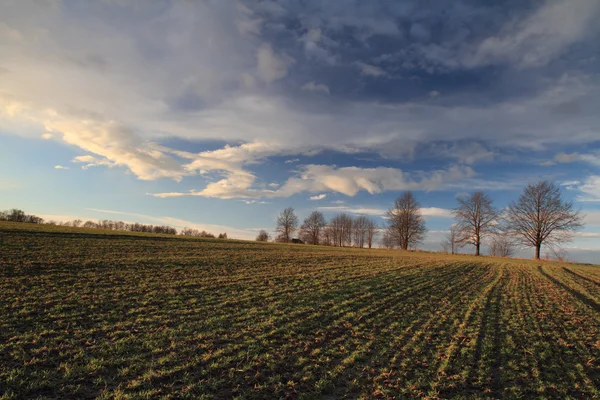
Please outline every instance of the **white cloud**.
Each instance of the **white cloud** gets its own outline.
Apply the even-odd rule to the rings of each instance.
[[[561,0],[559,1],[549,1],[528,18],[520,22],[515,29],[514,24],[510,23],[505,26],[504,33],[498,36],[490,37],[480,43],[474,55],[467,63],[476,66],[505,61],[513,62],[522,67],[536,67],[546,64],[563,53],[567,47],[581,39],[596,19],[600,10],[600,3],[595,0]]]
[[[285,54],[276,54],[270,45],[264,44],[257,50],[257,58],[258,62],[257,66],[258,70],[258,76],[265,82],[270,83],[283,78],[288,74],[288,68],[295,63],[295,60]]]
[[[385,76],[388,74],[380,67],[358,61],[360,62],[356,62],[356,65],[364,76],[376,77],[380,77]]]
[[[557,154],[556,153],[555,158],[556,162],[563,163],[571,163],[579,159],[579,154],[577,153],[573,153],[569,154],[562,152]]]
[[[346,206],[325,206],[323,207],[318,207],[319,210],[330,212],[345,212],[355,214],[364,215],[385,216],[388,211],[387,209],[377,208],[369,208]],[[435,217],[450,218],[453,216],[451,210],[433,207],[424,207],[420,209],[420,211],[422,216],[427,217]]]
[[[452,210],[434,207],[424,207],[420,209],[422,216],[431,217],[435,217],[452,218],[453,216]]]
[[[66,167],[60,165],[56,165],[55,164],[54,169],[68,169],[70,168]]]
[[[319,27],[310,29],[302,36],[298,40],[304,44],[304,50],[307,57],[324,63],[330,65],[335,65],[338,61],[337,55],[330,50],[336,47],[336,42],[327,37]]]
[[[376,168],[367,168],[349,167],[337,168],[325,165],[306,165],[299,177],[290,178],[281,190],[289,190],[293,192],[307,190],[312,192],[325,191],[334,191],[351,197],[363,190],[371,194],[387,191],[411,190],[436,190],[444,183],[473,176],[474,172],[468,167],[453,166],[446,170],[435,171],[425,174],[418,180],[414,180],[400,169],[380,167]]]
[[[600,226],[600,210],[584,210],[585,218],[584,217],[584,222],[588,225]]]
[[[265,201],[251,200],[243,200],[241,201],[248,205],[253,204],[270,204],[270,203]]]
[[[241,3],[239,1],[237,4],[237,9],[239,12],[238,17],[235,22],[237,28],[240,33],[244,35],[260,35],[261,30],[263,21],[261,18],[255,16],[253,11]]]
[[[596,166],[600,167],[600,153],[595,153],[597,154],[584,154],[580,156],[581,160],[590,164]]]
[[[318,207],[319,210],[327,212],[343,212],[352,214],[363,215],[382,216],[386,214],[387,210],[378,208],[367,208],[344,206],[325,206],[323,207]]]
[[[319,194],[321,195],[317,195],[309,197],[309,200],[313,200],[313,201],[317,200],[321,200],[325,198],[328,195],[324,194]]]
[[[578,188],[583,194],[578,197],[578,201],[587,202],[600,202],[600,175],[592,175],[588,176]]]
[[[330,90],[328,86],[324,84],[316,83],[311,81],[305,84],[301,87],[302,90],[314,92],[327,94],[329,95],[330,94]]]
[[[600,238],[600,232],[579,232],[574,235],[575,237],[588,238]]]
[[[569,47],[584,38],[594,26],[600,12],[600,3],[595,0],[556,0],[546,2],[533,13],[521,20],[509,19],[500,29],[498,33],[482,39],[478,36],[469,35],[468,31],[462,40],[448,40],[440,44],[434,43],[416,47],[418,54],[431,63],[448,68],[474,68],[499,64],[511,64],[521,68],[532,68],[544,66],[568,51]],[[474,38],[469,40],[469,36]]]
[[[575,180],[571,181],[565,181],[560,184],[560,186],[575,186],[580,184],[582,182]]]
[[[227,178],[214,183],[210,183],[201,191],[158,193],[153,196],[165,198],[170,197],[192,196],[213,197],[226,199],[231,198],[266,198],[285,197],[304,192],[316,192],[333,191],[352,197],[360,191],[365,191],[371,194],[389,191],[412,190],[435,190],[448,183],[474,176],[474,172],[471,168],[463,166],[453,166],[445,170],[439,170],[418,174],[420,179],[414,179],[411,174],[404,173],[400,169],[380,167],[376,168],[369,168],[347,167],[339,168],[327,165],[307,165],[302,168],[298,176],[290,177],[282,187],[276,190],[258,189],[252,187],[255,180],[255,176],[242,170],[228,171]]]
[[[541,166],[553,166],[557,164],[565,164],[572,163],[579,160],[584,160],[585,162],[585,157],[588,157],[588,155],[584,155],[580,156],[579,154],[574,152],[569,154],[562,152],[556,154],[552,160],[545,161],[538,164]]]
[[[50,133],[45,133],[41,135],[42,138],[48,140],[53,138],[53,135]]]

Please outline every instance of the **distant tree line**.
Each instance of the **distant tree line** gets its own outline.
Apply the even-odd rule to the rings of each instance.
[[[509,257],[514,255],[518,247],[531,247],[535,249],[535,258],[540,259],[542,246],[547,246],[555,258],[561,260],[565,258],[565,252],[560,246],[571,241],[575,232],[583,227],[583,214],[574,208],[573,203],[562,199],[559,188],[553,182],[544,181],[528,185],[517,201],[511,202],[505,210],[498,209],[489,195],[481,190],[457,198],[458,206],[452,210],[455,221],[441,244],[443,252],[455,254],[466,245],[473,245],[475,255],[480,256],[483,243],[489,245],[490,254],[494,256]],[[317,245],[365,247],[371,248],[378,234],[382,233],[380,246],[385,248],[416,249],[425,239],[427,229],[421,211],[421,206],[411,191],[407,191],[397,198],[386,214],[386,225],[382,227],[366,216],[353,217],[345,213],[339,214],[327,221],[321,212],[313,211],[300,225],[293,208],[285,208],[277,218],[275,242],[300,242]],[[270,235],[262,229],[256,241],[269,241]]]
[[[292,208],[285,208],[277,218],[277,225],[275,230],[277,234],[273,241],[284,243],[303,243],[315,245],[324,245],[328,246],[370,248],[374,245],[379,228],[375,221],[365,216],[353,217],[346,213],[341,213],[335,216],[328,222],[321,211],[314,211],[300,223]],[[271,238],[266,231],[261,230],[255,240],[260,241],[267,241]]]
[[[40,217],[33,215],[26,214],[23,210],[17,209],[13,209],[5,211],[0,211],[0,221],[4,221],[39,224],[79,228],[108,230],[113,231],[121,231],[149,233],[175,235],[179,234],[185,236],[208,238],[215,238],[214,234],[207,232],[185,227],[179,233],[176,228],[164,225],[156,225],[136,223],[128,223],[121,221],[105,220],[93,221],[89,220],[84,222],[80,219],[76,219],[71,221],[59,222],[51,220],[47,221]],[[227,239],[227,233],[221,233],[216,236],[220,239]]]
[[[5,211],[0,211],[0,221],[20,222],[25,223],[44,224],[44,219],[34,215],[28,215],[23,211],[19,209],[13,209]]]

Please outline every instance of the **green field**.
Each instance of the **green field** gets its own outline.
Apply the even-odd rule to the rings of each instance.
[[[600,267],[383,250],[349,249],[114,233],[7,223],[1,223],[0,234],[0,398],[205,398],[273,399],[278,398],[594,398],[600,397]]]

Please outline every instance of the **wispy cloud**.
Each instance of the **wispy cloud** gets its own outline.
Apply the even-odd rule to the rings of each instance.
[[[330,212],[344,212],[354,214],[365,215],[384,216],[388,213],[388,209],[376,208],[367,208],[347,206],[324,206],[322,207],[318,207],[319,210]],[[451,218],[453,215],[451,210],[433,207],[424,207],[420,209],[421,214],[425,217],[434,217]]]
[[[384,70],[380,67],[362,62],[358,61],[360,62],[356,62],[356,66],[358,67],[361,72],[362,75],[370,77],[380,77],[387,76],[387,74],[385,70]]]
[[[582,159],[582,155],[581,157],[578,153],[571,153],[569,154],[562,152],[557,153],[553,159],[542,162],[538,165],[545,166],[553,166],[559,164],[566,164],[574,162]]]
[[[582,194],[577,199],[578,201],[585,202],[600,202],[600,175],[590,175],[577,187]]]
[[[153,196],[164,198],[172,197],[193,196],[224,198],[268,198],[287,197],[304,192],[314,192],[332,191],[352,197],[362,190],[372,194],[390,191],[409,190],[437,190],[444,184],[457,181],[474,176],[474,172],[471,168],[463,166],[452,166],[447,169],[420,173],[418,179],[413,179],[410,174],[406,174],[402,170],[393,168],[370,168],[348,167],[338,168],[328,165],[304,165],[298,176],[290,177],[283,186],[275,190],[253,188],[255,177],[251,174],[241,170],[228,172],[228,177],[217,182],[210,183],[201,191],[157,193]]]
[[[308,82],[301,87],[303,90],[308,91],[319,93],[323,93],[328,95],[330,94],[330,90],[328,86],[327,85],[313,82]]]

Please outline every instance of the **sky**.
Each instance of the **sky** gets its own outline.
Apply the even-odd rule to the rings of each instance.
[[[560,186],[564,197],[585,213],[585,229],[566,247],[570,260],[600,262],[600,23],[599,0],[410,1],[232,0],[180,1],[104,0],[89,2],[72,0],[4,0],[0,4],[0,210],[16,207],[49,219],[113,219],[194,227],[243,239],[252,239],[260,229],[273,230],[278,212],[292,206],[301,219],[317,208],[330,217],[338,212],[369,215],[383,225],[385,212],[402,192],[411,189],[422,205],[429,232],[423,248],[435,249],[453,221],[451,212],[457,197],[479,189],[489,193],[498,208],[505,208],[530,183],[548,179]]]

